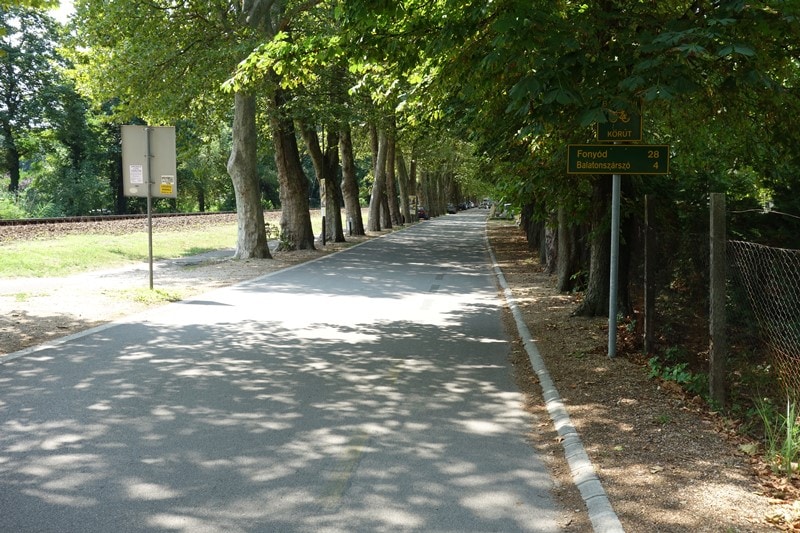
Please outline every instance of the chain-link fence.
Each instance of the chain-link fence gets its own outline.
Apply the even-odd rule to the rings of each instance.
[[[774,248],[742,241],[728,241],[728,258],[733,270],[745,291],[763,339],[770,352],[771,359],[785,392],[794,399],[800,399],[800,250]]]

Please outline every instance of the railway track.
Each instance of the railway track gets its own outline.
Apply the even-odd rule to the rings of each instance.
[[[23,240],[52,238],[73,234],[111,234],[115,235],[147,231],[147,215],[99,215],[93,216],[49,218],[35,219],[10,219],[0,220],[0,244]],[[179,231],[190,227],[236,223],[236,214],[232,212],[216,212],[210,213],[176,214],[153,214],[153,231]]]
[[[102,222],[122,220],[139,220],[148,218],[146,214],[138,214],[110,215],[107,214],[103,215],[98,215],[67,217],[38,218],[24,219],[0,219],[0,226],[16,226],[39,225],[70,223],[81,223]],[[156,213],[152,214],[153,219],[166,218],[189,217],[217,217],[223,215],[232,215],[236,212],[200,212],[198,213]]]

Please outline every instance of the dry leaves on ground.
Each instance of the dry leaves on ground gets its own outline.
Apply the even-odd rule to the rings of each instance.
[[[640,362],[621,358],[609,359],[606,354],[607,328],[605,318],[590,319],[570,316],[577,304],[577,296],[557,294],[553,277],[546,275],[527,249],[523,232],[512,224],[489,223],[489,235],[495,254],[528,326],[614,508],[626,532],[758,532],[790,530],[794,521],[792,501],[771,499],[764,482],[775,479],[755,470],[752,457],[739,448],[743,441],[722,417],[709,411],[700,399],[689,397],[674,383],[649,379],[646,367]],[[569,489],[569,475],[561,457],[560,445],[543,446],[568,505],[577,505]],[[531,401],[531,410],[542,420],[548,416],[539,402]],[[576,521],[567,530],[585,531],[588,525]],[[519,344],[515,350],[517,364],[523,357]],[[527,377],[535,382],[535,374]]]

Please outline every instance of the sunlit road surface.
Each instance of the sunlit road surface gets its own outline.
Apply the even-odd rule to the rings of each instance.
[[[510,375],[508,336],[501,323],[501,306],[484,241],[485,211],[474,210],[425,222],[321,260],[139,315],[117,324],[33,352],[0,365],[0,532],[398,532],[558,531],[549,478],[528,441],[533,425]]]

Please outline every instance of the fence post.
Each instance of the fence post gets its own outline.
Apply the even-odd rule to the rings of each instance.
[[[710,315],[709,378],[710,397],[718,406],[724,406],[726,398],[726,385],[725,381],[727,352],[725,303],[726,299],[726,233],[725,216],[726,212],[725,197],[724,193],[710,193]]]
[[[644,220],[645,228],[644,261],[644,354],[650,354],[653,349],[653,345],[655,325],[655,252],[656,246],[653,226],[654,220],[654,197],[651,195],[645,195],[645,216]]]

